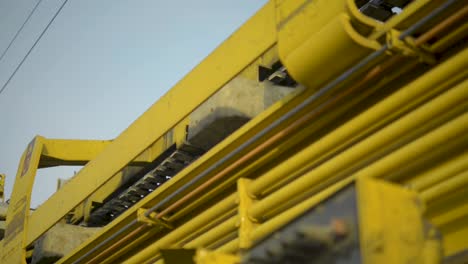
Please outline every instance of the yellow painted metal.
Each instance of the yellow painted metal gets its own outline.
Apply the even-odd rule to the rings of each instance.
[[[146,260],[153,256],[155,256],[159,249],[169,247],[173,244],[187,236],[191,234],[193,230],[197,230],[226,212],[235,207],[235,195],[232,195],[220,202],[190,221],[174,230],[167,235],[158,240],[154,243],[150,245],[140,252],[124,262],[125,263],[142,263]]]
[[[448,194],[430,202],[427,206],[427,215],[431,223],[435,225],[440,231],[443,237],[444,253],[447,256],[453,255],[467,250],[468,248],[466,241],[467,231],[468,207],[467,209],[468,201],[468,197],[466,194],[466,188],[459,188]]]
[[[170,229],[173,229],[173,227],[168,223],[163,220],[159,219],[155,217],[157,213],[153,212],[148,216],[146,216],[146,214],[148,210],[144,208],[139,208],[137,211],[137,219],[138,221],[151,227],[160,226]]]
[[[69,140],[47,139],[37,135],[29,145],[21,159],[11,199],[12,206],[8,208],[5,239],[2,257],[2,261],[9,263],[24,263],[26,256],[26,249],[28,245],[25,239],[30,230],[30,226],[36,224],[30,220],[30,214],[29,209],[32,189],[35,179],[37,169],[47,167],[61,165],[83,165],[92,159],[106,147],[110,143],[106,141],[82,140]]]
[[[426,263],[427,255],[437,258],[432,259],[430,263],[440,263],[442,256],[441,242],[433,239],[426,241],[426,228],[422,219],[424,207],[419,200],[416,192],[404,189],[400,186],[382,181],[371,180],[364,178],[360,178],[356,182],[358,193],[358,203],[360,234],[359,238],[362,257],[362,263]]]
[[[186,127],[190,121],[187,117],[174,127],[171,132],[166,134],[148,147],[132,161],[128,165],[132,165],[120,171],[98,189],[82,203],[76,207],[73,211],[72,223],[78,223],[81,221],[87,221],[89,217],[94,202],[101,203],[124,183],[126,177],[131,177],[136,170],[136,166],[141,166],[149,164],[174,144],[178,146],[182,144],[185,140],[187,135]]]
[[[53,166],[76,165],[74,166],[84,165],[94,158],[100,153],[111,143],[111,141],[95,140],[74,140],[52,139],[45,140],[39,167],[40,168]]]
[[[6,176],[4,174],[0,174],[0,201],[3,202],[4,202],[4,192],[5,180]]]
[[[278,50],[281,60],[295,80],[305,85],[310,89],[316,89],[354,64],[364,57],[381,46],[378,42],[368,40],[355,31],[351,23],[351,18],[345,12],[346,1],[327,1],[323,0],[313,1],[285,1],[277,0]],[[328,71],[322,71],[326,67]]]
[[[235,253],[240,249],[239,238],[236,238],[232,240],[217,248],[213,251],[217,252],[229,254],[231,254]]]
[[[252,206],[254,202],[252,198],[248,195],[248,186],[252,181],[249,179],[241,178],[237,180],[237,185],[239,198],[238,198],[240,223],[239,224],[239,247],[242,249],[248,249],[252,244],[252,240],[250,236],[252,232],[256,225],[253,219],[249,218],[249,211]]]
[[[339,180],[338,176],[343,173],[347,167],[357,163],[371,153],[381,151],[386,146],[390,147],[392,143],[396,141],[412,130],[416,129],[428,122],[436,116],[449,110],[453,107],[460,104],[466,104],[468,93],[468,81],[448,91],[443,95],[437,98],[377,132],[331,160],[314,169],[311,176],[306,178],[302,178],[284,187],[276,193],[264,199],[253,206],[251,213],[253,218],[259,218],[267,212],[271,211],[274,207],[287,201],[290,193],[304,193],[327,179]],[[467,116],[464,115],[455,121],[449,123],[454,127],[446,130],[437,129],[439,137],[437,141],[429,142],[428,148],[433,147],[438,142],[444,142],[459,135],[465,131],[465,124]],[[314,156],[305,151],[316,151],[320,150],[314,143],[303,152],[295,156],[302,159],[309,160]],[[348,124],[356,124],[357,122],[352,121]],[[322,140],[317,143],[322,143],[326,140]],[[370,113],[375,113],[372,108]],[[301,168],[307,168],[304,164]],[[292,163],[282,163],[286,165]]]
[[[27,229],[30,219],[29,212],[32,189],[34,182],[34,180],[39,163],[45,139],[43,137],[37,136],[29,144],[26,150],[22,155],[16,178],[14,187],[10,201],[7,214],[5,236],[2,247],[1,256],[2,263],[26,263],[26,247],[25,238],[29,230]]]
[[[217,264],[221,263],[226,264],[235,264],[240,263],[240,259],[239,256],[228,254],[221,253],[217,252],[213,252],[205,250],[197,250],[197,251],[194,258],[196,264]]]
[[[454,222],[459,219],[461,219],[466,216],[468,215],[468,203],[465,202],[467,201],[463,201],[460,206],[457,206],[453,209],[444,210],[442,213],[436,215],[431,217],[431,223],[438,227],[448,226],[448,227]]]
[[[458,41],[459,41],[468,35],[468,22],[465,22],[463,25],[448,34],[434,44],[434,45],[430,46],[430,51],[434,53],[436,53],[440,52],[454,44]]]
[[[356,182],[358,197],[359,224],[360,228],[359,233],[363,263],[405,263],[409,261],[413,263],[440,263],[441,257],[441,240],[431,231],[426,235],[426,227],[422,217],[424,209],[423,203],[419,201],[417,193],[387,182],[366,177],[355,178],[351,177],[339,182],[319,193],[313,195],[284,212],[279,214],[272,219],[262,224],[252,232],[252,237],[256,240],[260,239],[273,232],[277,229],[305,212],[318,205],[339,190],[349,186],[351,182]],[[290,195],[297,196],[297,192]]]
[[[418,12],[430,10],[435,6],[438,6],[443,1],[439,0],[436,1],[432,0],[420,0],[416,1],[412,1],[407,7],[406,6],[400,14],[391,18],[385,23],[384,23],[373,32],[369,35],[369,39],[376,40],[380,38],[386,34],[386,33],[392,29],[396,29],[401,30],[407,28],[408,25],[412,24],[407,22],[410,20],[413,24],[415,19],[418,19],[422,16],[417,14]]]
[[[468,248],[467,243],[468,232],[468,228],[466,224],[468,220],[468,215],[458,220],[460,221],[456,223],[452,223],[452,226],[440,229],[444,236],[444,245],[445,255],[450,256],[461,252],[465,252]],[[467,258],[466,255],[464,261],[458,263],[466,263]]]
[[[291,221],[305,212],[318,204],[328,197],[335,193],[339,190],[348,185],[355,179],[352,178],[347,178],[319,192],[299,203],[263,223],[253,230],[251,236],[252,240],[256,241],[270,234],[280,227]]]
[[[407,179],[403,183],[420,192],[428,188],[432,187],[441,182],[445,179],[462,172],[468,170],[468,163],[465,161],[468,160],[468,152],[464,152],[464,153],[460,155],[448,160],[434,168],[433,168],[411,178]]]
[[[125,238],[126,244],[97,261],[105,263],[149,263],[158,260],[161,250],[174,247],[215,249],[208,255],[230,258],[219,253],[235,254],[249,248],[253,242],[264,237],[356,179],[375,177],[402,182],[420,192],[428,203],[431,220],[442,230],[449,255],[462,249],[467,225],[459,219],[466,219],[466,200],[449,206],[446,197],[466,186],[466,148],[468,144],[466,125],[468,121],[468,49],[462,50],[438,66],[423,66],[414,59],[403,58],[396,69],[391,69],[392,79],[383,71],[377,83],[366,83],[363,90],[349,95],[350,99],[346,107],[338,106],[284,141],[265,150],[255,160],[233,172],[169,216],[157,220],[143,216],[146,210],[175,191],[306,98],[314,94],[315,90],[353,65],[369,53],[381,47],[382,42],[397,39],[399,32],[412,24],[442,1],[413,1],[404,12],[385,23],[377,22],[359,13],[352,0],[330,1],[309,1],[275,0],[269,3],[113,142],[57,141],[40,138],[43,146],[35,168],[59,165],[83,165],[92,159],[74,179],[29,217],[23,228],[28,231],[14,238],[17,248],[0,243],[14,259],[24,259],[24,249],[74,208],[77,221],[89,214],[91,201],[101,201],[119,186],[123,168],[132,165],[145,165],[175,143],[179,145],[185,140],[189,114],[236,75],[256,76],[258,63],[266,53],[270,59],[279,56],[289,73],[307,87],[302,93],[298,92],[276,103],[182,171],[169,182],[150,194],[64,258],[58,263],[72,263],[108,238],[113,237],[106,245],[112,245],[142,225],[151,224],[158,228],[148,228],[136,237]],[[371,183],[360,186],[361,203],[365,206],[360,219],[370,228],[365,230],[363,243],[368,263],[387,254],[394,254],[381,263],[394,263],[412,256],[422,263],[437,263],[440,257],[438,240],[432,235],[427,240],[421,239],[420,208],[414,203],[415,193],[392,186]],[[346,109],[383,86],[389,94],[376,102],[363,100],[370,106],[358,115],[344,118]],[[415,224],[399,235],[410,236],[397,246],[397,233],[392,234],[389,225],[402,225],[403,218]],[[390,204],[393,193],[398,193],[395,204],[408,203],[400,207],[388,205],[395,214],[382,218],[377,203]],[[297,117],[293,117],[231,160],[237,159],[269,137],[281,132]],[[432,45],[439,53],[465,33],[455,30],[444,43]],[[403,54],[413,55],[411,38],[396,44]],[[393,78],[398,74],[404,75],[413,68],[414,76],[423,75],[410,83]],[[28,191],[35,175],[21,182],[21,191]],[[140,220],[117,237],[112,236],[134,220]],[[184,95],[195,87],[203,87],[198,94],[188,97]],[[420,157],[430,158],[431,166],[418,163]],[[352,85],[363,70],[346,79]],[[309,106],[297,115],[316,109],[318,103]],[[388,250],[380,251],[379,238]],[[188,190],[171,199],[176,200],[187,194]],[[398,246],[412,244],[399,252]],[[413,168],[414,174],[406,172],[407,167]],[[395,56],[392,50],[385,57]],[[238,201],[238,216],[234,213]]]
[[[199,65],[139,118],[117,138],[97,157],[90,162],[62,189],[56,193],[31,216],[31,222],[35,224],[28,234],[27,243],[30,244],[61,218],[80,203],[95,190],[100,187],[151,144],[161,137],[222,86],[262,53],[275,43],[276,37],[274,22],[274,3],[270,2],[264,7],[225,42],[220,46]],[[187,91],[191,91],[194,87],[205,87],[187,98]],[[160,113],[164,113],[163,118]]]
[[[235,142],[243,142],[247,138],[258,132],[263,123],[278,119],[278,111],[288,107],[284,104],[291,98],[285,98],[285,100],[281,101],[262,113],[256,118],[235,132],[229,137],[200,158],[180,173],[168,183],[163,185],[124,213],[115,221],[105,227],[102,232],[101,232],[94,237],[90,238],[89,243],[84,244],[72,252],[70,256],[74,255],[81,251],[86,251],[93,247],[99,241],[98,237],[107,237],[120,228],[124,223],[128,223],[133,218],[135,213],[133,209],[147,206],[148,201],[154,200],[155,198],[172,189],[173,190],[179,186],[178,179],[185,179],[190,178],[192,174],[207,168],[210,164],[209,161],[216,160],[217,157],[224,155],[236,146]],[[66,257],[59,263],[63,263],[74,260]]]
[[[431,188],[428,189],[421,193],[421,196],[424,201],[429,202],[460,189],[467,188],[468,182],[468,170],[461,173],[444,180],[444,181]]]
[[[219,224],[213,228],[184,245],[182,246],[185,248],[201,248],[206,247],[211,244],[217,241],[221,238],[231,233],[236,231],[238,227],[237,226],[239,221],[239,217],[233,217]]]
[[[292,176],[299,174],[304,171],[309,167],[314,166],[312,162],[315,157],[319,157],[325,153],[330,152],[349,142],[353,142],[353,138],[359,138],[368,133],[378,129],[397,116],[402,112],[415,106],[443,89],[448,89],[443,84],[449,80],[448,76],[454,76],[468,67],[468,50],[455,57],[439,66],[433,70],[407,86],[404,90],[399,91],[379,103],[351,121],[345,124],[336,130],[330,133],[303,151],[305,159],[299,159],[298,155],[291,157],[288,161],[278,165],[277,169],[268,171],[266,175],[253,182],[249,189],[252,194],[257,196],[261,195],[262,191],[282,180],[284,174]],[[463,90],[458,93],[465,97],[466,95]],[[427,115],[426,118],[431,118],[431,115]],[[433,109],[430,111],[437,111],[437,109]],[[466,71],[464,77],[468,74]]]

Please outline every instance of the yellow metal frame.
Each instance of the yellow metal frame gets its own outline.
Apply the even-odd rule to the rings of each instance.
[[[375,180],[370,178],[359,178],[356,182],[358,193],[358,197],[360,236],[360,246],[363,258],[363,263],[419,263],[423,264],[436,263],[441,263],[442,259],[442,241],[435,235],[435,231],[429,230],[423,218],[425,208],[423,202],[419,199],[418,194],[414,191],[408,190],[400,186],[379,180]]]
[[[28,146],[21,159],[16,178],[14,187],[10,201],[11,206],[8,207],[6,226],[5,238],[3,242],[3,248],[2,261],[9,263],[24,263],[26,256],[26,249],[28,245],[25,239],[30,230],[31,216],[29,210],[32,190],[37,170],[39,168],[62,165],[81,165],[85,164],[96,157],[108,143],[104,141],[78,140],[61,140],[47,139],[38,135]]]
[[[357,178],[378,177],[411,185],[421,171],[428,168],[410,161],[430,155],[431,161],[439,162],[442,156],[452,157],[467,146],[466,126],[468,49],[463,49],[442,63],[423,67],[418,61],[435,62],[431,52],[444,50],[448,43],[460,38],[454,31],[442,44],[436,42],[433,46],[416,47],[411,36],[400,40],[400,34],[421,17],[440,5],[440,1],[416,0],[399,15],[384,23],[377,23],[358,12],[352,0],[329,1],[321,0],[313,1],[273,0],[266,5],[189,74],[113,141],[83,141],[46,139],[39,136],[29,145],[21,160],[9,211],[7,237],[2,243],[2,261],[6,263],[22,263],[27,255],[25,249],[72,210],[76,221],[89,216],[91,201],[101,201],[119,186],[122,169],[132,165],[144,165],[152,161],[171,145],[183,143],[190,113],[239,74],[252,75],[263,62],[279,57],[290,74],[307,88],[278,101],[179,173],[169,182],[151,193],[59,262],[72,264],[82,257],[83,262],[113,263],[122,255],[128,264],[157,260],[161,248],[180,247],[209,248],[209,256],[229,258],[240,249],[247,249],[255,242]],[[370,54],[377,54],[336,86],[341,89],[321,96],[233,157],[227,162],[169,201],[175,202],[200,186],[213,176],[284,130],[307,114],[319,110],[317,115],[287,138],[262,150],[244,166],[240,166],[170,215],[158,219],[156,211],[147,216],[145,208],[150,208],[176,191],[291,110],[316,95],[317,91]],[[37,169],[60,165],[85,165],[76,176],[33,213],[29,214],[30,193]],[[463,206],[442,210],[448,201],[439,198],[467,183],[458,179],[441,190],[420,190],[429,202],[434,196],[442,205],[429,205],[430,216],[443,227],[464,217]],[[453,254],[462,248],[460,237],[468,230],[465,225],[459,223],[457,232],[449,232],[448,247]],[[105,241],[108,246],[122,241],[127,242],[109,255],[96,258],[101,252],[88,253]],[[408,217],[415,219],[420,209],[408,205],[407,209],[413,211]],[[204,87],[188,98],[185,94],[194,87]],[[141,229],[146,228],[136,239],[126,237]],[[367,80],[368,75],[383,68],[384,72]],[[350,99],[329,103],[344,94]],[[411,176],[402,168],[408,165],[415,173]],[[386,62],[392,60],[400,63],[384,68]],[[362,100],[370,105],[367,109],[359,109]],[[193,231],[201,229],[207,233],[192,235]],[[387,224],[376,222],[376,230]],[[378,95],[381,88],[389,95]],[[289,202],[301,200],[293,207]],[[428,247],[438,247],[432,241]],[[407,79],[399,80],[401,74]]]
[[[213,94],[251,62],[275,43],[274,11],[274,3],[269,3],[255,16],[230,37],[230,41],[224,43],[189,74],[183,79],[129,127],[94,159],[78,172],[76,177],[54,195],[31,215],[31,221],[34,225],[27,234],[26,244],[30,244],[34,241],[49,228],[122,169],[126,165],[183,119],[194,109]],[[194,87],[203,87],[205,88],[187,98],[186,92]],[[208,74],[211,78],[205,78]],[[57,204],[61,205],[58,209]]]
[[[0,174],[0,201],[3,202],[4,202],[4,192],[5,180],[6,176],[4,174]]]

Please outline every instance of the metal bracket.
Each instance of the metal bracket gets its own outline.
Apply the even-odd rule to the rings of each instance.
[[[403,55],[407,57],[417,57],[421,61],[428,64],[433,65],[437,62],[433,54],[418,46],[414,44],[414,39],[410,37],[407,37],[403,40],[400,39],[401,32],[397,30],[393,29],[387,32],[386,41],[390,52]]]
[[[137,211],[137,221],[143,223],[147,224],[149,226],[162,226],[169,229],[173,229],[174,227],[169,223],[168,222],[158,218],[156,218],[157,213],[155,212],[150,213],[149,216],[146,216],[146,212],[149,210],[144,208],[139,208]]]
[[[238,196],[239,195],[237,202],[238,204],[238,210],[240,222],[238,223],[239,229],[239,246],[241,249],[245,249],[249,248],[252,244],[252,240],[250,235],[257,224],[255,219],[250,218],[249,211],[254,201],[251,197],[248,192],[248,186],[252,180],[244,178],[237,179]]]

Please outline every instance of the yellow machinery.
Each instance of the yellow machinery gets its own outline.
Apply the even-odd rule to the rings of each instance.
[[[468,95],[467,2],[462,0],[335,0],[272,0],[113,141],[59,140],[38,136],[32,140],[21,159],[6,218],[5,238],[0,241],[0,263],[249,263],[468,263]],[[83,164],[82,169],[34,212],[29,211],[31,192],[37,168]]]

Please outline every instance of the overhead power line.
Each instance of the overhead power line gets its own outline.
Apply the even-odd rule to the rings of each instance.
[[[4,57],[7,53],[10,48],[15,41],[18,36],[25,26],[29,21],[32,16],[40,4],[43,0],[39,0],[31,11],[24,22],[21,26],[17,31],[7,47],[4,51],[0,57],[0,63]]]
[[[56,18],[62,10],[69,0],[65,0],[44,29],[31,47],[21,61],[17,66],[13,72],[9,77],[0,90],[0,94],[4,91],[10,82],[16,74],[28,57],[39,42]],[[42,0],[39,0],[35,7],[26,20],[15,36],[10,44],[2,55],[2,58],[11,45],[14,41],[19,33],[30,18]]]

